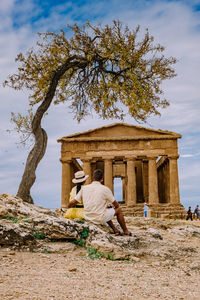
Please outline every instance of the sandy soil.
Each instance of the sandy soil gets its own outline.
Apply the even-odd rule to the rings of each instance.
[[[177,239],[177,242],[187,247],[193,246],[197,251],[178,260],[162,260],[156,257],[141,257],[133,261],[114,261],[103,259],[91,259],[86,254],[86,249],[67,242],[54,244],[57,249],[63,249],[63,254],[59,251],[56,253],[47,253],[24,251],[14,251],[10,249],[0,248],[0,300],[17,299],[30,300],[35,299],[39,300],[54,299],[60,300],[65,299],[110,299],[114,300],[143,299],[200,299],[200,257],[200,239],[196,238],[188,239],[169,234],[166,230],[162,232],[164,240],[173,241]]]

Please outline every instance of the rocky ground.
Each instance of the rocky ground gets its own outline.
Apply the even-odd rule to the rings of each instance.
[[[126,218],[128,226],[138,237],[116,237],[110,234],[108,228],[100,228],[90,224],[83,224],[67,220],[60,216],[45,209],[22,203],[19,199],[11,195],[3,194],[0,199],[0,299],[50,299],[126,299],[200,299],[200,221],[188,221],[130,217]]]

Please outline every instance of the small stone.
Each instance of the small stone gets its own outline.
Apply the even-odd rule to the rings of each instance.
[[[73,272],[77,271],[77,268],[73,267],[72,267],[68,269],[69,272]]]
[[[154,262],[153,261],[152,266],[157,267],[155,266],[160,266],[160,262]]]
[[[43,258],[49,258],[49,256],[45,254],[44,254],[39,255]]]
[[[138,262],[140,261],[140,258],[133,256],[135,257],[131,257],[133,261]]]
[[[161,240],[163,239],[162,234],[160,233],[161,232],[153,228],[149,228],[147,231],[155,238],[157,238]]]
[[[173,263],[169,261],[171,260],[167,260],[163,262],[162,261],[162,266],[169,266]]]
[[[80,252],[78,255],[83,257],[84,256],[87,254],[83,252]]]
[[[189,266],[191,270],[200,270],[200,263],[196,262],[194,262],[189,265]]]

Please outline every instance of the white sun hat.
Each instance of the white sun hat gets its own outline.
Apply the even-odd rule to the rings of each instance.
[[[72,180],[73,183],[77,183],[84,182],[89,176],[90,175],[85,175],[84,171],[79,171],[75,173],[75,178],[73,179]]]

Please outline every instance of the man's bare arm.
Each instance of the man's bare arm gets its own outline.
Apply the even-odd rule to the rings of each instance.
[[[78,200],[77,202],[74,198],[74,200],[70,201],[68,205],[68,208],[74,207],[78,202]]]
[[[113,205],[115,209],[119,208],[119,203],[115,200],[116,201],[112,202],[112,206]]]

